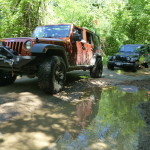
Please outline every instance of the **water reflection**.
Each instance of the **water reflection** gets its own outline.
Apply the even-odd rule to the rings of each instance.
[[[139,76],[148,75],[149,77],[150,73],[150,69],[148,68],[139,68],[139,69],[136,73],[131,71],[132,70],[125,70],[118,68],[114,71],[118,74],[126,75],[135,76]]]
[[[134,86],[124,85],[120,85],[117,87],[120,87],[120,90],[124,91],[128,93],[138,92],[138,87]]]
[[[147,95],[146,91],[142,90],[132,93],[128,93],[125,91],[115,87],[109,88],[91,88],[81,91],[80,99],[78,101],[68,102],[54,102],[47,99],[42,99],[42,105],[40,102],[40,107],[27,114],[23,114],[17,117],[10,120],[6,120],[0,124],[0,144],[1,150],[11,149],[12,150],[61,150],[71,150],[69,149],[78,150],[82,149],[109,150],[135,150],[138,145],[138,139],[139,133],[142,128],[144,124],[139,115],[137,107],[139,103],[148,101]]]
[[[101,98],[101,89],[99,88],[94,88],[92,89],[86,89],[85,93],[82,95],[80,99],[82,100],[81,102],[76,104],[76,109],[77,121],[78,125],[82,127],[83,129],[85,128],[87,123],[91,122],[92,119],[97,115],[99,107],[99,101]]]

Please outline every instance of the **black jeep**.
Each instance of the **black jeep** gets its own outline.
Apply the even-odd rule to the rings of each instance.
[[[108,60],[107,66],[109,70],[110,69],[113,70],[115,66],[116,67],[120,67],[124,69],[131,69],[133,71],[137,71],[140,65],[142,65],[146,67],[148,67],[148,63],[146,59],[145,59],[146,57],[140,52],[143,52],[139,50],[142,50],[144,47],[144,45],[140,44],[129,44],[125,45],[122,45],[120,48],[118,53],[114,54],[114,55],[109,57]]]

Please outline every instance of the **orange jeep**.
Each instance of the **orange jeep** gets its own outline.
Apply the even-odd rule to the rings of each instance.
[[[73,24],[58,24],[56,25],[52,25],[40,26],[36,27],[31,37],[8,38],[0,39],[0,86],[12,84],[15,80],[18,75],[27,75],[29,78],[38,77],[39,85],[41,89],[47,93],[53,94],[61,91],[64,85],[66,77],[66,72],[74,70],[89,70],[91,77],[96,78],[101,77],[103,68],[99,37],[94,33],[86,29],[76,26]]]

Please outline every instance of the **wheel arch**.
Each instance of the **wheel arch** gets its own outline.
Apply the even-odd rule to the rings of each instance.
[[[97,60],[100,59],[101,59],[102,62],[102,56],[99,54],[95,53],[91,59],[90,64],[91,65],[95,65]]]
[[[51,44],[42,44],[38,43],[40,44],[35,44],[32,48],[30,52],[33,54],[44,54],[46,56],[55,56],[53,55],[59,56],[63,58],[66,65],[66,69],[67,67],[68,69],[69,65],[66,52],[65,48],[62,46]]]

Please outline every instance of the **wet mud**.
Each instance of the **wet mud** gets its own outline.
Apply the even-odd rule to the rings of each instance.
[[[0,87],[0,150],[47,150],[80,150],[84,149],[93,150],[149,150],[150,130],[149,105],[150,101],[149,90],[147,87],[141,88],[143,86],[138,86],[136,81],[140,80],[149,81],[149,71],[146,70],[137,72],[138,75],[124,72],[118,70],[110,71],[104,68],[103,78],[99,79],[90,79],[88,72],[74,72],[68,73],[66,85],[63,91],[54,95],[45,95],[37,86],[37,79],[18,78],[18,80],[12,85],[4,87]],[[141,74],[145,71],[148,73]]]
[[[139,143],[138,150],[150,150],[150,99],[149,102],[140,103],[139,106],[140,111],[141,115],[141,116],[143,119],[145,123],[145,126],[140,133],[139,139]]]

